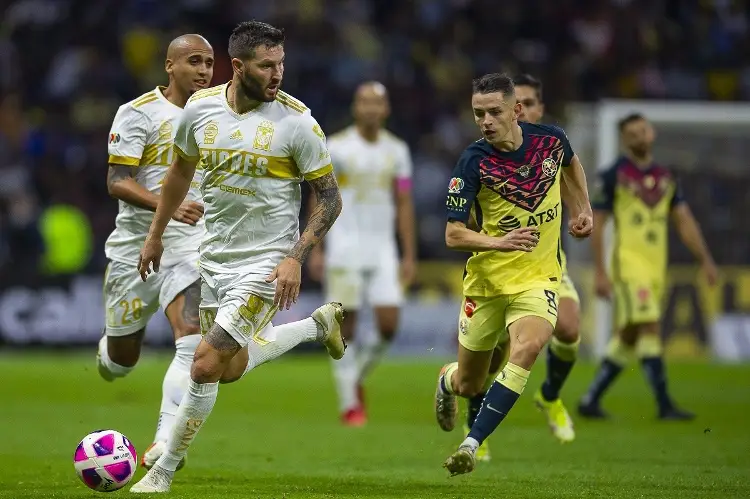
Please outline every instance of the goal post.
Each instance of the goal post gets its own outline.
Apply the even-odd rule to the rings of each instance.
[[[588,145],[586,161],[593,162],[594,169],[600,171],[611,165],[620,153],[618,121],[629,114],[636,113],[642,114],[653,123],[657,131],[655,153],[659,161],[683,165],[687,169],[705,166],[705,157],[717,151],[710,149],[718,143],[731,143],[720,163],[726,163],[728,168],[747,168],[747,138],[750,134],[750,104],[729,102],[632,100],[602,100],[594,105],[572,105],[569,126],[576,131],[576,138]],[[591,347],[596,357],[601,357],[604,353],[612,330],[612,308],[609,302],[596,298],[594,306],[594,335]],[[612,240],[612,223],[605,230],[605,242],[608,255]],[[593,185],[593,178],[588,184]]]

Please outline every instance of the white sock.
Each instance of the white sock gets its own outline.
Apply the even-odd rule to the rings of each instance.
[[[201,336],[196,334],[178,338],[175,342],[175,355],[165,374],[162,387],[162,399],[158,423],[154,441],[167,441],[170,435],[177,411],[187,389],[190,378],[190,372],[195,351],[201,340]]]
[[[380,362],[390,346],[391,342],[380,338],[378,342],[372,345],[363,346],[360,350],[358,359],[359,363],[359,380],[364,380]]]
[[[321,328],[315,320],[309,317],[305,319],[291,323],[278,326],[273,326],[273,336],[275,340],[263,345],[251,340],[248,346],[248,364],[243,375],[255,368],[265,363],[275,359],[292,349],[300,343],[305,342],[317,341]]]
[[[338,361],[332,361],[332,367],[339,400],[339,409],[342,414],[358,406],[357,387],[360,369],[357,361],[356,348],[353,342],[347,345],[346,355]]]
[[[200,384],[190,379],[188,383],[188,389],[180,404],[170,436],[167,442],[167,449],[155,464],[168,471],[174,472],[186,453],[188,448],[214,407],[217,398],[219,382]]]
[[[101,362],[108,371],[116,378],[124,377],[132,371],[134,367],[123,366],[112,361],[108,353],[107,336],[105,335],[99,340],[99,351]]]

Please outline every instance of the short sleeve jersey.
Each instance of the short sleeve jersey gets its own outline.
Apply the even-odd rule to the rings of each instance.
[[[397,183],[412,178],[412,164],[410,152],[407,144],[388,131],[382,129],[376,142],[371,142],[362,137],[355,127],[350,127],[328,138],[328,144],[334,169],[341,191],[344,209],[326,237],[325,248],[327,266],[364,269],[380,261],[380,252],[396,252],[396,199]]]
[[[161,86],[121,106],[116,113],[108,139],[109,164],[132,167],[134,180],[153,193],[159,195],[165,175],[174,158],[173,145],[179,118],[184,110],[164,98]],[[155,213],[120,201],[115,229],[106,241],[105,252],[110,260],[136,265],[142,247]],[[195,259],[204,229],[202,220],[195,227],[171,219],[165,231],[163,240],[165,249],[162,262],[165,266],[183,260],[187,257]],[[196,173],[187,196],[189,200],[201,201],[199,188],[203,171],[199,168]]]
[[[672,209],[684,200],[678,181],[670,170],[656,164],[641,168],[626,157],[621,157],[608,169],[602,172],[598,178],[592,202],[593,209],[609,212],[614,216],[615,232],[611,263],[612,276],[615,281],[644,283],[644,281],[662,283],[666,277],[668,258],[668,235],[669,217]]]
[[[523,227],[536,227],[540,236],[539,244],[529,253],[517,251],[505,252],[494,250],[474,253],[467,261],[464,283],[464,295],[484,297],[519,293],[534,288],[558,289],[561,278],[561,257],[560,236],[562,207],[560,189],[561,169],[570,165],[575,155],[563,130],[556,126],[519,123],[524,140],[518,150],[509,152],[499,151],[483,139],[472,144],[461,155],[450,179],[446,201],[448,221],[468,222],[472,207],[483,233],[500,238],[512,230]]]
[[[226,100],[229,83],[197,92],[188,102],[178,126],[175,146],[177,153],[188,159],[200,160],[205,169],[201,189],[205,207],[206,235],[201,246],[200,265],[212,271],[218,272],[266,275],[287,255],[299,238],[299,218],[302,181],[315,179],[333,171],[324,133],[305,105],[293,97],[280,91],[274,101],[265,103],[243,114],[236,113]]]

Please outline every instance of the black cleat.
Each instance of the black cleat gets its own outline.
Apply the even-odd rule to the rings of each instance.
[[[578,406],[578,414],[585,418],[594,419],[598,419],[602,420],[610,418],[610,415],[602,409],[598,403],[585,403],[581,402]]]
[[[696,416],[694,413],[674,407],[670,407],[659,411],[658,419],[665,421],[690,421],[694,420]]]

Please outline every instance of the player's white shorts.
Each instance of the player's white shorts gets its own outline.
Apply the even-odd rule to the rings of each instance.
[[[187,261],[167,267],[162,266],[159,272],[150,274],[144,283],[135,265],[114,261],[110,261],[105,274],[103,291],[106,310],[106,336],[125,336],[136,332],[144,328],[161,304],[164,309],[181,293],[200,278],[198,271],[197,260]]]
[[[359,310],[364,302],[373,307],[399,307],[403,300],[403,292],[399,277],[399,266],[397,258],[382,258],[378,265],[368,269],[347,268],[326,265],[324,290],[326,302],[339,302],[348,310]]]
[[[271,321],[277,310],[270,298],[275,285],[265,284],[264,279],[268,272],[257,274],[220,273],[200,268],[201,284],[201,295],[200,316],[201,334],[205,335],[215,322],[229,334],[243,348],[252,341],[262,345],[275,340]]]

